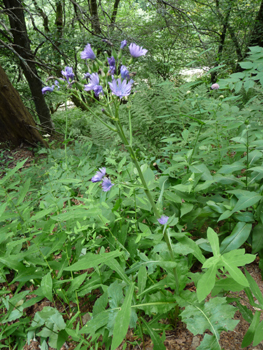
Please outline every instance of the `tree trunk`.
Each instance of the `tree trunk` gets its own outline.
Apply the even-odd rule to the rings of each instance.
[[[23,103],[21,99],[19,94],[12,85],[10,81],[4,71],[0,65],[0,131],[1,129],[0,138],[0,142],[4,142],[9,141],[16,146],[20,145],[23,140],[31,144],[35,144],[39,142],[46,147],[49,145],[43,139],[41,135],[37,129],[36,130],[36,125],[32,116],[26,108]]]
[[[101,34],[100,22],[99,21],[98,10],[97,1],[95,0],[89,0],[89,6],[91,17],[91,22],[92,30],[93,30],[95,34]]]
[[[259,11],[257,15],[255,20],[255,24],[253,30],[251,34],[250,41],[248,45],[248,47],[251,46],[258,46],[263,47],[263,0],[262,0]],[[247,50],[248,52],[248,49]]]
[[[4,0],[4,3],[9,19],[11,30],[13,37],[14,49],[20,57],[20,63],[30,88],[36,109],[37,114],[39,118],[41,125],[46,131],[51,132],[53,129],[53,124],[51,118],[49,109],[42,94],[42,83],[38,75],[35,65],[34,61],[34,57],[31,51],[29,38],[28,38],[23,9],[23,5],[20,0]]]

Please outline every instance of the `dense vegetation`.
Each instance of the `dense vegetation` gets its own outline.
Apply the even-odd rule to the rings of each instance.
[[[0,348],[19,349],[36,337],[42,349],[59,348],[70,339],[77,349],[116,349],[121,345],[124,350],[131,342],[125,338],[129,328],[134,334],[134,345],[141,343],[143,349],[145,334],[151,337],[155,349],[164,350],[165,331],[175,328],[178,319],[182,320],[193,334],[202,334],[207,330],[199,349],[220,350],[220,332],[234,329],[238,322],[233,318],[237,309],[251,325],[243,340],[242,347],[259,344],[263,338],[261,315],[263,308],[263,297],[257,285],[244,266],[259,257],[259,266],[263,271],[263,217],[262,213],[263,145],[262,137],[263,49],[261,43],[261,3],[256,1],[211,1],[204,4],[197,1],[87,1],[88,10],[84,10],[85,2],[25,2],[4,0],[1,8],[4,15],[0,35],[2,55],[0,62],[21,95],[25,104],[33,113],[31,79],[28,69],[43,80],[42,91],[54,126],[47,129],[37,112],[35,117],[46,140],[60,132],[63,136],[63,144],[50,142],[50,148],[35,148],[36,162],[29,167],[24,167],[26,160],[21,161],[11,170],[0,152],[0,253],[1,313]],[[14,2],[24,14],[26,32],[31,46],[17,48],[12,21],[7,21]],[[196,68],[206,67],[204,74],[185,83],[180,72],[185,67]],[[258,308],[254,314],[230,293],[245,290],[251,306]],[[40,311],[32,312],[32,308],[45,300],[50,302]],[[194,288],[187,288],[191,282]]]

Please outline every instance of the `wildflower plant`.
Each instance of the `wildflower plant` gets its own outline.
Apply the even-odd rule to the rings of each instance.
[[[75,76],[72,67],[67,67],[61,72],[67,81],[60,81],[59,85],[81,102],[92,115],[106,127],[119,136],[133,163],[138,181],[133,185],[124,184],[133,191],[135,186],[144,192],[149,204],[152,222],[158,233],[152,235],[150,228],[141,222],[137,223],[145,236],[151,236],[153,251],[148,255],[138,252],[143,262],[136,262],[127,269],[123,267],[130,254],[122,243],[122,237],[118,240],[112,235],[112,240],[108,239],[111,247],[119,248],[108,253],[94,254],[90,253],[64,269],[71,272],[95,268],[99,271],[98,265],[102,263],[120,275],[109,287],[103,286],[103,295],[95,302],[93,318],[78,332],[98,339],[100,330],[105,326],[105,339],[110,337],[111,349],[116,349],[125,337],[129,326],[134,329],[139,318],[142,335],[144,326],[151,335],[156,348],[164,349],[163,343],[155,331],[147,325],[141,315],[141,311],[149,315],[161,315],[172,310],[176,320],[180,312],[179,307],[185,308],[181,315],[191,331],[196,334],[209,329],[213,335],[206,335],[204,343],[199,349],[209,348],[212,350],[220,348],[219,341],[221,331],[233,329],[237,322],[226,322],[234,315],[233,306],[227,305],[226,298],[216,298],[205,304],[205,298],[215,288],[219,288],[220,278],[229,273],[231,287],[251,287],[237,267],[254,260],[255,255],[245,254],[243,249],[236,249],[232,255],[227,252],[221,255],[218,236],[212,229],[208,229],[207,242],[211,246],[212,258],[206,259],[199,246],[183,232],[176,232],[170,228],[178,224],[179,216],[187,214],[191,204],[186,203],[181,209],[181,214],[177,213],[169,217],[164,212],[163,200],[165,189],[165,183],[168,178],[164,179],[158,200],[150,184],[146,169],[140,166],[133,144],[131,116],[130,109],[127,107],[127,119],[129,119],[129,138],[124,131],[119,112],[123,99],[128,99],[134,89],[134,82],[129,74],[130,67],[135,60],[147,54],[147,50],[133,43],[128,46],[131,57],[127,65],[123,52],[127,45],[127,41],[123,40],[117,53],[113,49],[111,56],[104,59],[104,64],[97,57],[89,43],[79,55],[85,61],[88,71],[80,82],[74,80]],[[102,167],[89,179],[94,189],[100,187],[95,183],[101,183],[102,202],[111,195],[119,185],[106,174],[106,168]],[[192,276],[187,266],[195,257],[203,266],[206,272],[193,278],[197,288],[196,294],[184,289]],[[153,286],[146,287],[147,275],[152,273],[158,268],[165,270],[165,276]],[[87,94],[101,108],[101,116],[94,112],[91,106],[82,100],[82,94]],[[187,176],[187,185],[178,185],[182,191],[200,180],[201,174]],[[97,207],[89,211],[83,211],[82,215],[99,215],[103,225],[105,224],[101,209]],[[63,89],[57,90],[52,87],[43,87],[42,93],[50,92],[61,94]],[[117,200],[111,213],[120,216],[116,211],[122,205]],[[189,154],[189,165],[195,152],[195,143],[193,152]],[[217,310],[217,319],[213,318],[212,309]],[[193,322],[198,322],[198,331],[192,326]],[[100,275],[100,281],[107,276],[107,272]],[[117,171],[121,172],[123,164],[119,164]],[[120,229],[121,234],[126,234],[125,227]],[[63,213],[60,218],[62,222],[67,216]],[[215,84],[210,88],[217,90],[219,85]],[[135,242],[135,246],[140,240],[139,234]],[[204,123],[200,121],[200,133]],[[220,314],[220,307],[225,311]],[[135,178],[130,175],[132,183]],[[104,207],[110,206],[105,202]],[[135,284],[138,279],[138,288]]]

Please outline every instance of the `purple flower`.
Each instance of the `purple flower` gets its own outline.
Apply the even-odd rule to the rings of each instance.
[[[102,96],[104,93],[103,94],[103,89],[101,85],[96,85],[93,90],[95,94],[96,97],[98,97],[101,92]]]
[[[121,98],[125,96],[127,96],[131,93],[132,81],[128,82],[125,80],[122,82],[120,78],[116,80],[114,78],[111,83],[110,81],[109,84],[111,91],[112,89],[113,94]]]
[[[103,191],[105,192],[109,191],[114,184],[110,182],[112,181],[108,178],[106,177],[103,178],[102,187]]]
[[[84,49],[85,50],[80,53],[81,59],[92,59],[92,60],[96,59],[96,56],[91,48],[91,45],[88,43]]]
[[[168,221],[169,217],[164,215],[162,215],[161,218],[158,219],[158,221],[161,225],[165,225]]]
[[[98,73],[94,73],[90,75],[90,84],[86,85],[84,85],[84,89],[85,91],[89,91],[93,90],[95,92],[95,96],[99,97],[98,96],[100,92],[101,93],[103,94],[102,86],[99,85],[99,78]]]
[[[115,59],[113,56],[109,58],[107,58],[108,60],[109,66],[115,66]]]
[[[220,85],[219,87],[219,84],[215,83],[216,84],[211,84],[213,85],[209,88],[212,90],[216,90],[219,89]]]
[[[54,85],[51,86],[53,87],[47,87],[49,86],[42,88],[42,94],[44,94],[49,91],[52,92],[54,91]]]
[[[72,67],[65,67],[65,71],[61,71],[61,74],[66,77],[68,83],[69,83],[69,79],[73,80],[74,79],[74,75]]]
[[[148,50],[144,49],[141,47],[140,47],[134,43],[131,43],[129,47],[130,52],[131,56],[137,58],[146,54]]]
[[[122,79],[129,78],[130,78],[129,73],[129,72],[126,66],[122,65],[120,69],[120,71]]]
[[[92,177],[91,181],[94,183],[101,181],[104,176],[105,176],[106,172],[106,168],[104,167],[102,168],[100,168],[98,172],[97,172],[95,176]]]
[[[85,73],[84,76],[84,77],[88,82],[89,77],[90,79],[91,74],[89,73]]]
[[[55,84],[58,90],[59,90],[60,86],[59,87],[59,83],[56,79],[55,81]]]
[[[121,43],[120,49],[122,49],[127,45],[127,41],[125,40],[124,39]]]
[[[108,72],[110,75],[114,75],[115,71],[115,66],[110,66],[110,68]]]

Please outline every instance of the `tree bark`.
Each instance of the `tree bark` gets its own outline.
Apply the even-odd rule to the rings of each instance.
[[[95,0],[89,0],[89,6],[91,17],[91,22],[92,30],[93,30],[95,34],[101,34],[100,22],[99,21],[98,10],[97,1]]]
[[[23,6],[20,0],[4,0],[4,4],[7,12],[11,29],[11,32],[13,36],[13,48],[17,53],[20,58],[20,63],[30,88],[33,99],[36,109],[37,114],[39,118],[41,125],[46,131],[51,132],[53,129],[53,124],[51,118],[49,109],[42,94],[42,83],[38,75],[34,61],[34,56],[31,51],[30,45],[30,41],[28,37],[27,32],[25,21]]]
[[[16,146],[20,145],[23,140],[31,144],[37,145],[35,144],[39,142],[46,147],[48,147],[48,145],[39,132],[36,128],[35,122],[32,116],[26,108],[23,103],[21,99],[19,94],[12,85],[9,79],[5,73],[2,67],[0,65],[0,131],[1,129],[0,138],[0,142],[10,142]]]
[[[248,47],[251,46],[258,46],[263,47],[263,0],[262,0],[259,11],[257,15],[255,20],[255,24],[253,30],[251,34],[250,41],[248,45]]]

